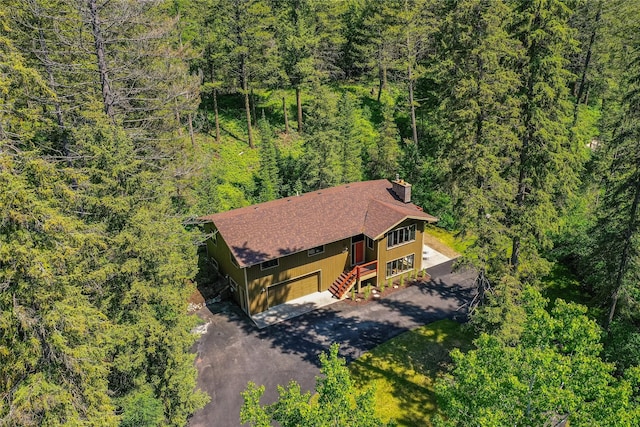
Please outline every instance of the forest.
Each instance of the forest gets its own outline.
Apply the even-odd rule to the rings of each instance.
[[[183,426],[210,398],[196,388],[192,332],[198,318],[187,314],[187,300],[195,289],[199,247],[206,237],[192,223],[200,216],[348,182],[399,176],[413,185],[413,202],[440,219],[438,225],[467,242],[462,263],[477,270],[478,291],[469,324],[479,334],[472,352],[453,351],[450,372],[438,385],[439,425],[560,425],[638,425],[640,418],[640,1],[629,0],[0,0],[0,425]],[[544,290],[549,277],[560,274],[571,278],[572,287],[551,298]]]

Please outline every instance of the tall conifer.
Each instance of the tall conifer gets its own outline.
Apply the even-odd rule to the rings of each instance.
[[[548,233],[557,226],[558,208],[569,192],[576,187],[577,173],[581,167],[576,147],[570,145],[568,132],[571,122],[571,104],[568,98],[568,81],[571,74],[566,68],[568,51],[574,47],[573,32],[567,23],[571,12],[568,2],[556,0],[513,2],[515,17],[513,32],[522,44],[525,52],[518,71],[522,79],[520,94],[522,106],[519,133],[519,145],[512,154],[513,167],[512,173],[516,175],[515,206],[507,212],[512,242],[510,264],[513,271],[524,275],[533,274],[541,268],[543,264],[537,250],[549,244]]]
[[[448,160],[449,179],[461,230],[477,237],[466,255],[481,272],[495,279],[503,272],[509,243],[506,211],[513,203],[514,181],[509,171],[510,157],[518,145],[518,119],[520,112],[520,103],[517,94],[521,84],[514,66],[522,55],[520,43],[508,33],[512,9],[504,1],[466,0],[451,3],[438,34],[442,46],[435,67],[442,90],[442,111],[449,129],[450,140],[445,150]]]

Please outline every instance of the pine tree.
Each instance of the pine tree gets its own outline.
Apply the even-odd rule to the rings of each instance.
[[[398,14],[400,27],[396,30],[400,40],[399,44],[400,56],[399,68],[406,72],[406,78],[408,94],[408,102],[413,144],[418,145],[418,128],[416,116],[416,109],[419,105],[415,95],[416,83],[426,70],[422,65],[422,60],[432,51],[430,38],[436,27],[433,10],[436,3],[431,0],[404,0],[401,10]]]
[[[397,26],[397,15],[392,5],[399,5],[398,1],[393,2],[365,2],[362,13],[362,27],[358,36],[353,42],[353,47],[365,60],[366,67],[377,71],[378,84],[377,101],[381,101],[382,93],[388,89],[389,72],[395,70],[397,59],[399,55],[399,50],[397,44],[397,37],[392,36]]]
[[[567,23],[571,11],[566,1],[550,0],[536,3],[516,2],[513,32],[522,44],[525,51],[519,72],[523,79],[520,94],[522,98],[522,103],[519,145],[514,153],[513,173],[517,176],[517,184],[514,207],[508,214],[512,244],[510,263],[512,270],[525,276],[539,270],[544,264],[538,254],[538,248],[548,246],[548,232],[555,228],[559,204],[575,186],[580,165],[577,147],[571,146],[568,136],[571,117],[571,105],[568,99],[567,83],[571,74],[566,69],[566,53],[574,46],[573,33]]]
[[[591,89],[594,85],[594,81],[592,69],[597,67],[598,63],[594,60],[596,56],[596,41],[599,35],[602,31],[601,27],[604,3],[602,0],[597,2],[587,2],[578,5],[571,21],[572,25],[576,28],[577,38],[582,45],[578,55],[573,56],[570,68],[576,77],[573,94],[575,98],[573,112],[572,128],[576,126],[578,120],[579,106],[582,102],[587,105]],[[575,137],[574,132],[571,137]]]
[[[4,6],[0,14],[0,67],[1,71],[0,76],[0,142],[2,146],[2,152],[11,151],[19,151],[23,149],[33,149],[33,147],[25,147],[23,142],[31,140],[38,132],[44,132],[48,127],[48,123],[40,120],[40,102],[50,103],[55,96],[45,79],[39,74],[35,68],[29,65],[28,60],[22,52],[15,38],[15,31],[14,26],[7,15]],[[46,151],[54,151],[57,147],[53,146]]]
[[[55,95],[55,100],[46,101],[52,107],[50,112],[59,128],[59,133],[64,134],[67,126],[83,122],[87,111],[101,110],[115,123],[122,124],[136,140],[155,139],[179,128],[179,109],[186,117],[194,111],[198,100],[196,78],[189,75],[185,60],[186,48],[178,49],[171,43],[176,21],[163,13],[161,1],[135,2],[120,0],[109,2],[28,0],[24,2],[3,0],[16,8],[14,17],[21,47],[35,68],[39,69]],[[63,151],[70,151],[73,147],[63,147]]]
[[[592,280],[603,299],[608,301],[607,328],[617,315],[622,318],[636,318],[637,305],[640,300],[637,277],[640,266],[638,238],[639,234],[640,208],[640,121],[640,39],[637,35],[638,19],[627,21],[632,25],[623,33],[628,35],[629,54],[623,58],[624,74],[624,83],[619,87],[622,94],[619,104],[621,109],[614,108],[616,101],[609,103],[618,119],[614,131],[605,133],[604,148],[600,151],[603,158],[597,170],[605,176],[602,183],[603,193],[602,201],[597,210],[598,220],[592,234],[596,237],[592,249],[590,265],[593,275]]]
[[[285,0],[274,5],[277,15],[277,33],[279,48],[281,54],[282,68],[287,76],[288,84],[295,90],[297,111],[297,127],[298,133],[303,133],[302,89],[306,87],[317,85],[321,79],[329,77],[336,67],[338,47],[342,39],[338,19],[342,7],[341,2],[328,2],[309,0]]]
[[[303,180],[305,192],[334,186],[338,184],[340,179],[340,160],[339,135],[336,123],[336,113],[337,109],[335,95],[325,88],[317,87],[314,91],[316,96],[310,104],[308,110],[307,128],[304,145],[305,152],[302,158],[302,162],[304,166]]]
[[[388,179],[393,178],[398,171],[399,143],[400,138],[396,124],[394,120],[394,107],[391,101],[387,95],[383,94],[381,107],[382,111],[382,121],[379,128],[379,135],[375,145],[370,148],[369,159],[368,177],[372,179],[386,178]]]
[[[472,262],[482,274],[497,280],[505,270],[505,262],[509,246],[507,210],[512,206],[515,183],[510,167],[512,155],[518,147],[518,120],[520,113],[520,103],[517,96],[521,82],[514,67],[522,55],[521,44],[508,33],[512,11],[507,3],[500,1],[467,0],[451,4],[441,25],[438,36],[442,46],[435,69],[443,100],[441,107],[450,137],[445,149],[448,162],[448,181],[453,195],[455,212],[462,232],[477,237],[467,253],[467,260]]]
[[[88,297],[112,323],[109,333],[110,342],[107,359],[110,363],[109,389],[114,398],[126,399],[140,393],[147,387],[151,387],[155,397],[163,402],[165,419],[169,425],[184,425],[188,416],[206,402],[206,396],[195,388],[194,355],[188,351],[196,338],[190,333],[197,320],[186,315],[186,301],[193,289],[188,285],[195,272],[195,251],[190,234],[186,232],[172,211],[167,184],[161,181],[162,175],[149,169],[143,159],[137,159],[133,143],[121,129],[112,126],[98,118],[89,126],[75,129],[73,134],[83,160],[78,165],[83,174],[78,177],[79,194],[75,210],[84,213],[88,225],[100,231],[102,244],[85,253],[88,263],[84,281]]]
[[[259,155],[260,155],[260,165],[258,173],[256,177],[256,190],[257,196],[256,198],[258,202],[264,202],[276,199],[279,194],[279,173],[276,158],[276,151],[273,139],[272,131],[271,127],[266,119],[262,118],[258,123],[261,139]]]
[[[356,114],[356,101],[353,96],[348,92],[344,92],[338,103],[338,112],[337,127],[339,135],[340,149],[340,173],[339,183],[346,183],[360,181],[362,178],[362,159],[363,143],[357,127],[358,118]]]
[[[84,278],[89,272],[84,261],[86,252],[93,250],[101,243],[98,236],[66,211],[74,202],[74,195],[59,172],[50,164],[29,153],[10,155],[3,151],[9,146],[4,141],[0,147],[0,278],[0,395],[0,419],[2,424],[27,426],[72,424],[116,426],[118,422],[108,388],[109,365],[104,361],[108,358],[109,322],[87,297]]]

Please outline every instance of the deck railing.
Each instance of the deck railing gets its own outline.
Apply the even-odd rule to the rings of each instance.
[[[375,260],[367,263],[354,266],[353,269],[348,272],[343,272],[337,280],[333,283],[329,289],[334,296],[339,299],[364,277],[365,278],[369,278],[373,275],[377,274],[377,260]]]
[[[370,262],[356,266],[357,277],[359,278],[362,276],[370,274],[374,272],[377,272],[377,260],[375,260]]]

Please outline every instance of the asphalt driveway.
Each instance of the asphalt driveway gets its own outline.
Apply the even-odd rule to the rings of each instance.
[[[377,301],[362,305],[353,305],[343,301],[260,330],[233,303],[223,302],[203,309],[198,313],[208,325],[207,331],[196,344],[198,377],[198,386],[211,396],[211,402],[191,418],[189,426],[239,427],[239,413],[242,402],[241,393],[249,381],[266,387],[263,403],[273,402],[277,397],[276,385],[286,385],[293,379],[300,384],[303,391],[315,389],[315,376],[319,374],[318,355],[336,341],[340,344],[340,353],[349,362],[376,346],[403,332],[434,321],[447,318],[463,321],[466,316],[465,303],[470,300],[473,290],[473,273],[469,271],[451,272],[451,262],[429,269],[432,279],[428,284],[408,287]]]

